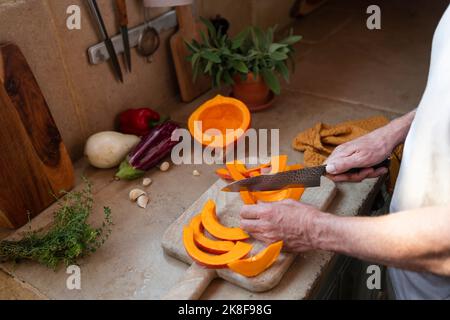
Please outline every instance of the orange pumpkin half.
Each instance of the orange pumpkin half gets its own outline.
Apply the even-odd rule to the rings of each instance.
[[[222,254],[230,251],[235,247],[235,243],[231,241],[221,241],[213,240],[205,236],[202,229],[203,229],[202,224],[202,219],[201,215],[197,215],[191,220],[190,225],[193,229],[194,233],[194,238],[195,242],[199,247],[207,252],[215,254]]]
[[[190,117],[188,123],[189,130],[195,140],[206,146],[217,148],[223,148],[233,143],[241,138],[245,133],[249,127],[251,122],[251,115],[249,110],[243,102],[233,98],[218,96],[208,101],[197,109]],[[227,133],[227,129],[236,131],[233,133]]]
[[[214,201],[210,200],[206,203],[201,215],[202,217],[202,224],[205,229],[213,236],[219,239],[223,240],[234,241],[245,240],[249,238],[248,234],[240,228],[233,228],[227,227],[221,224],[218,219],[216,215],[216,207]]]
[[[253,277],[257,276],[266,270],[271,267],[278,257],[281,251],[283,244],[282,240],[271,245],[256,255],[247,259],[241,260],[237,260],[228,264],[228,267],[235,272],[248,277]]]
[[[185,226],[183,230],[183,242],[186,250],[189,256],[195,261],[202,265],[213,268],[222,268],[227,266],[227,264],[240,259],[246,256],[252,249],[252,245],[242,242],[238,242],[234,245],[233,249],[226,253],[221,255],[211,255],[202,251],[196,246],[194,238],[194,231],[191,226]]]

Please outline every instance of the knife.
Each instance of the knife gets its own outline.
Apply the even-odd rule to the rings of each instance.
[[[119,80],[123,83],[123,77],[121,69],[114,46],[107,32],[104,22],[97,4],[96,0],[87,0],[93,15],[97,23],[102,37],[110,57],[114,72]]]
[[[119,23],[123,41],[125,58],[128,71],[131,72],[131,56],[129,39],[128,24],[128,20],[127,7],[125,1],[126,0],[116,0],[116,4],[119,17]]]
[[[241,180],[230,184],[221,190],[223,191],[228,192],[235,192],[248,191],[252,192],[257,191],[274,191],[289,188],[302,188],[319,187],[321,183],[321,176],[326,175],[326,165],[321,165],[323,166],[312,167],[299,170],[295,170],[283,172],[276,174],[268,174]],[[390,166],[390,159],[388,159],[372,168],[376,169]],[[345,173],[358,173],[363,169],[359,168],[357,169],[352,169]]]

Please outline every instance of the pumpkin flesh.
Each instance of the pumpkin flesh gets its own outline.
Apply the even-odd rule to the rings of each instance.
[[[242,199],[245,204],[250,205],[256,204],[258,201],[267,202],[276,202],[288,199],[292,199],[298,201],[300,200],[305,190],[304,188],[290,188],[288,189],[272,191],[257,192],[241,191],[240,194]],[[284,155],[272,157],[271,164],[271,169],[270,174],[274,174],[290,170],[297,170],[304,167],[300,165],[296,165],[288,166],[288,157]],[[229,175],[236,181],[248,178],[244,174],[240,172],[239,168],[237,168],[235,163],[230,163],[225,167]],[[250,177],[256,176],[262,174],[257,171],[249,174]]]
[[[233,98],[218,95],[201,106],[190,116],[188,123],[189,130],[195,140],[204,145],[216,148],[224,148],[240,139],[249,128],[251,121],[251,115],[249,110],[243,102]],[[234,130],[234,133],[227,132],[227,130]],[[210,132],[207,130],[214,130],[214,133]]]
[[[246,256],[252,249],[252,245],[242,242],[237,242],[232,249],[228,252],[224,254],[220,255],[211,255],[202,251],[196,246],[194,238],[194,229],[190,226],[185,226],[183,230],[183,241],[186,251],[191,258],[198,263],[205,266],[213,268],[221,268],[225,267],[230,263],[240,259]]]
[[[202,219],[201,215],[197,215],[191,220],[190,225],[194,232],[194,240],[198,247],[205,251],[209,253],[216,254],[221,254],[226,253],[230,251],[235,247],[235,243],[231,241],[219,241],[213,240],[205,236],[202,229]]]
[[[273,265],[277,259],[281,251],[283,244],[282,240],[271,245],[256,255],[247,259],[241,260],[237,260],[228,264],[228,267],[233,271],[247,277],[254,277],[259,275]]]
[[[208,200],[201,214],[202,220],[202,224],[206,231],[213,236],[218,239],[232,241],[246,240],[250,236],[240,228],[230,228],[225,226],[220,223],[216,215],[216,207],[214,201]]]

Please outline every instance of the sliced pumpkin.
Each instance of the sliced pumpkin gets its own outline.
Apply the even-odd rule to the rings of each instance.
[[[216,170],[216,174],[221,178],[225,180],[233,180],[233,179],[226,168],[223,168]]]
[[[277,259],[280,253],[283,246],[283,242],[281,241],[271,245],[256,255],[247,259],[241,260],[237,260],[228,264],[228,267],[235,272],[247,277],[254,277],[259,275],[266,270],[272,266]]]
[[[244,203],[248,205],[256,204],[258,201],[267,202],[276,202],[288,199],[292,199],[298,201],[300,200],[304,192],[305,188],[288,188],[290,189],[260,192],[253,192],[245,191],[239,192]],[[271,170],[270,174],[277,174],[275,173],[291,170],[297,170],[303,168],[303,166],[298,164],[290,166],[287,165],[288,157],[285,155],[280,155],[272,158],[271,161]],[[229,163],[226,167],[228,174],[236,181],[238,181],[246,178],[243,173],[240,172],[234,163]],[[249,173],[249,177],[259,176],[261,173],[257,171]]]
[[[261,175],[261,171],[264,169],[268,168],[272,165],[270,163],[264,164],[250,168],[248,168],[243,164],[239,161],[237,161],[231,164],[234,164],[238,172],[239,172],[246,178],[253,177],[259,175]],[[226,168],[221,168],[217,170],[216,169],[216,174],[221,178],[225,180],[233,180],[233,179],[229,172]]]
[[[222,254],[230,251],[235,247],[235,243],[231,241],[221,241],[213,240],[205,236],[203,232],[202,221],[202,215],[197,215],[191,220],[190,225],[194,232],[194,240],[198,247],[207,252],[215,254]]]
[[[235,181],[237,181],[245,179],[245,175],[244,177],[237,169],[234,164],[227,164],[227,169],[231,176]],[[241,191],[240,194],[243,201],[246,205],[251,205],[256,204],[256,202],[249,191]]]
[[[277,173],[284,172],[285,171],[287,167],[287,163],[288,159],[287,155],[278,155],[280,156],[276,156],[272,157],[271,164],[271,174],[275,174]]]
[[[221,224],[218,219],[216,215],[216,207],[214,201],[208,200],[201,214],[203,227],[213,236],[219,239],[223,240],[236,241],[248,239],[249,235],[240,228],[233,228],[227,227]]]
[[[183,242],[186,250],[189,256],[195,261],[202,265],[209,267],[215,268],[219,268],[226,267],[230,263],[240,259],[246,256],[252,249],[252,245],[242,242],[237,242],[232,249],[228,252],[224,254],[220,255],[211,255],[202,251],[196,246],[194,238],[194,229],[190,226],[185,226],[183,230]]]
[[[241,138],[249,128],[251,121],[251,115],[249,110],[245,104],[239,100],[232,98],[219,95],[208,101],[198,108],[190,117],[188,123],[189,130],[195,140],[204,145],[216,148],[223,148],[235,142]],[[207,133],[209,129],[215,129],[216,134]],[[234,134],[226,131],[231,129],[234,130]]]

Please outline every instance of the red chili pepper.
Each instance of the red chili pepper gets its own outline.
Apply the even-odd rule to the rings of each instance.
[[[120,126],[120,131],[125,134],[131,134],[139,136],[143,136],[147,135],[157,122],[158,124],[160,120],[160,115],[156,112],[148,108],[142,108],[138,109],[131,109],[124,112],[120,114],[119,118]]]

